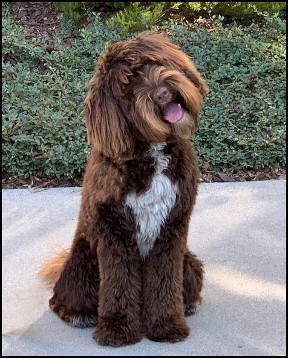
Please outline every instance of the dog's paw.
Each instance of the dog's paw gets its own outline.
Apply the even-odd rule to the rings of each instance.
[[[55,303],[55,301],[51,299],[49,302],[49,305],[52,311],[56,313],[65,323],[73,327],[80,328],[85,328],[94,327],[97,325],[98,321],[98,317],[96,314],[84,313],[76,313],[69,310],[64,306],[59,304]]]
[[[170,342],[172,343],[181,341],[188,337],[190,329],[185,320],[173,319],[170,318],[153,325],[152,330],[150,327],[147,334],[147,338],[153,341],[162,342]]]
[[[70,315],[70,316],[65,318],[64,321],[69,325],[73,327],[80,328],[85,328],[94,327],[97,325],[98,321],[98,317],[97,315],[89,314],[75,314],[74,315]]]
[[[127,322],[126,315],[113,315],[113,316],[100,319],[95,331],[92,337],[101,345],[107,345],[115,347],[118,347],[133,344],[138,342],[142,339],[140,332],[140,324],[128,324]]]
[[[189,316],[194,314],[198,312],[200,306],[200,302],[196,301],[198,302],[188,304],[184,304],[184,312],[185,316]]]

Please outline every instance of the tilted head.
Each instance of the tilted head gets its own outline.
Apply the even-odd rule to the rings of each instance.
[[[110,157],[133,156],[135,141],[139,140],[150,143],[167,142],[188,139],[198,126],[198,117],[202,104],[203,96],[207,93],[208,89],[203,79],[187,55],[183,52],[165,36],[161,34],[153,34],[145,32],[134,39],[115,43],[110,45],[105,55],[99,59],[96,73],[89,83],[89,91],[85,99],[85,107],[87,123],[88,139],[102,153]]]

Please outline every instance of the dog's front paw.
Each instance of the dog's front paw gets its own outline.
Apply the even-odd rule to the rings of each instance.
[[[176,318],[169,318],[159,322],[155,324],[148,330],[147,337],[148,339],[159,342],[170,342],[172,343],[181,341],[188,337],[190,329],[185,320],[181,320]]]
[[[141,340],[140,325],[139,323],[128,323],[126,314],[113,314],[112,316],[106,317],[102,317],[99,322],[93,335],[93,338],[101,345],[107,345],[115,347],[118,347],[133,344],[138,342]]]
[[[49,305],[52,311],[56,313],[64,322],[73,327],[80,328],[96,327],[94,326],[96,326],[98,322],[98,318],[97,314],[84,313],[74,312],[68,309],[63,305],[56,303],[55,299],[51,298],[49,302]]]

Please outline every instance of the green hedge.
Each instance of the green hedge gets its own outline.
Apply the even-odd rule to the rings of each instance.
[[[208,32],[202,29],[198,29],[194,32],[182,26],[170,24],[166,26],[173,31],[174,38],[186,52],[190,53],[196,64],[206,77],[210,88],[210,93],[206,98],[201,117],[199,129],[195,137],[195,142],[202,166],[206,163],[212,168],[222,169],[227,168],[231,173],[243,169],[258,169],[268,166],[275,168],[284,167],[286,163],[286,51],[285,45],[286,25],[282,20],[266,18],[266,24],[260,27],[254,23],[246,28],[235,24],[214,32]]]
[[[209,12],[213,14],[219,14],[225,16],[232,16],[238,18],[248,17],[253,16],[260,13],[267,13],[271,15],[279,14],[280,12],[284,10],[286,6],[286,2],[197,2],[184,2],[180,3],[174,3],[179,4],[179,8],[185,13],[190,15],[196,12],[203,12],[201,13]]]
[[[184,16],[190,18],[197,15],[207,16],[220,15],[229,17],[233,17],[233,19],[248,18],[265,13],[272,15],[285,14],[286,2],[144,2],[87,2],[59,2],[58,5],[66,15],[78,23],[92,11],[105,10],[108,14],[107,25],[111,27],[118,26],[118,30],[126,34],[136,31],[141,31],[157,23],[164,18],[168,18],[175,15],[179,17]]]
[[[86,17],[88,12],[95,9],[95,10],[99,10],[100,8],[105,7],[112,10],[120,10],[124,8],[128,4],[124,2],[58,2],[54,2],[63,12],[64,14],[73,20],[77,23],[78,23]]]
[[[180,24],[171,20],[163,23],[161,29],[167,31],[195,61],[197,66],[206,78],[211,91],[206,98],[200,121],[200,126],[194,138],[198,152],[201,166],[209,164],[211,168],[224,169],[231,172],[251,168],[256,169],[268,166],[275,168],[285,166],[286,162],[285,152],[286,80],[285,76],[286,64],[285,57],[286,21],[278,18],[271,18],[267,16],[260,26],[254,23],[246,27],[236,24],[224,27],[220,19],[215,18],[208,31],[195,23],[193,31],[189,30],[186,23]],[[125,39],[124,34],[104,26],[97,14],[92,17],[90,26],[79,30],[79,37],[70,49],[65,47],[62,37],[67,29],[63,26],[52,48],[45,38],[28,38],[22,28],[14,24],[7,12],[3,17],[2,42],[3,63],[2,76],[2,170],[16,177],[23,177],[47,175],[54,177],[64,176],[73,177],[84,169],[89,148],[86,142],[85,118],[83,112],[83,99],[87,90],[87,83],[94,71],[94,62],[111,41]]]

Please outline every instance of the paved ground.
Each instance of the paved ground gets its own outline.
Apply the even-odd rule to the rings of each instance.
[[[3,190],[3,245],[2,256],[3,260],[2,305],[3,356],[109,356],[113,355],[144,356],[286,356],[286,350],[286,221],[285,216],[286,180],[273,181],[201,184],[196,206],[192,216],[189,235],[189,245],[204,262],[206,271],[203,303],[197,315],[187,318],[193,332],[186,341],[174,344],[153,342],[146,339],[135,345],[121,348],[100,347],[92,338],[92,329],[78,329],[67,326],[48,309],[49,292],[45,291],[36,277],[36,273],[43,260],[51,257],[58,247],[69,247],[76,226],[80,200],[81,188],[67,188],[51,189],[35,192],[28,190]]]

